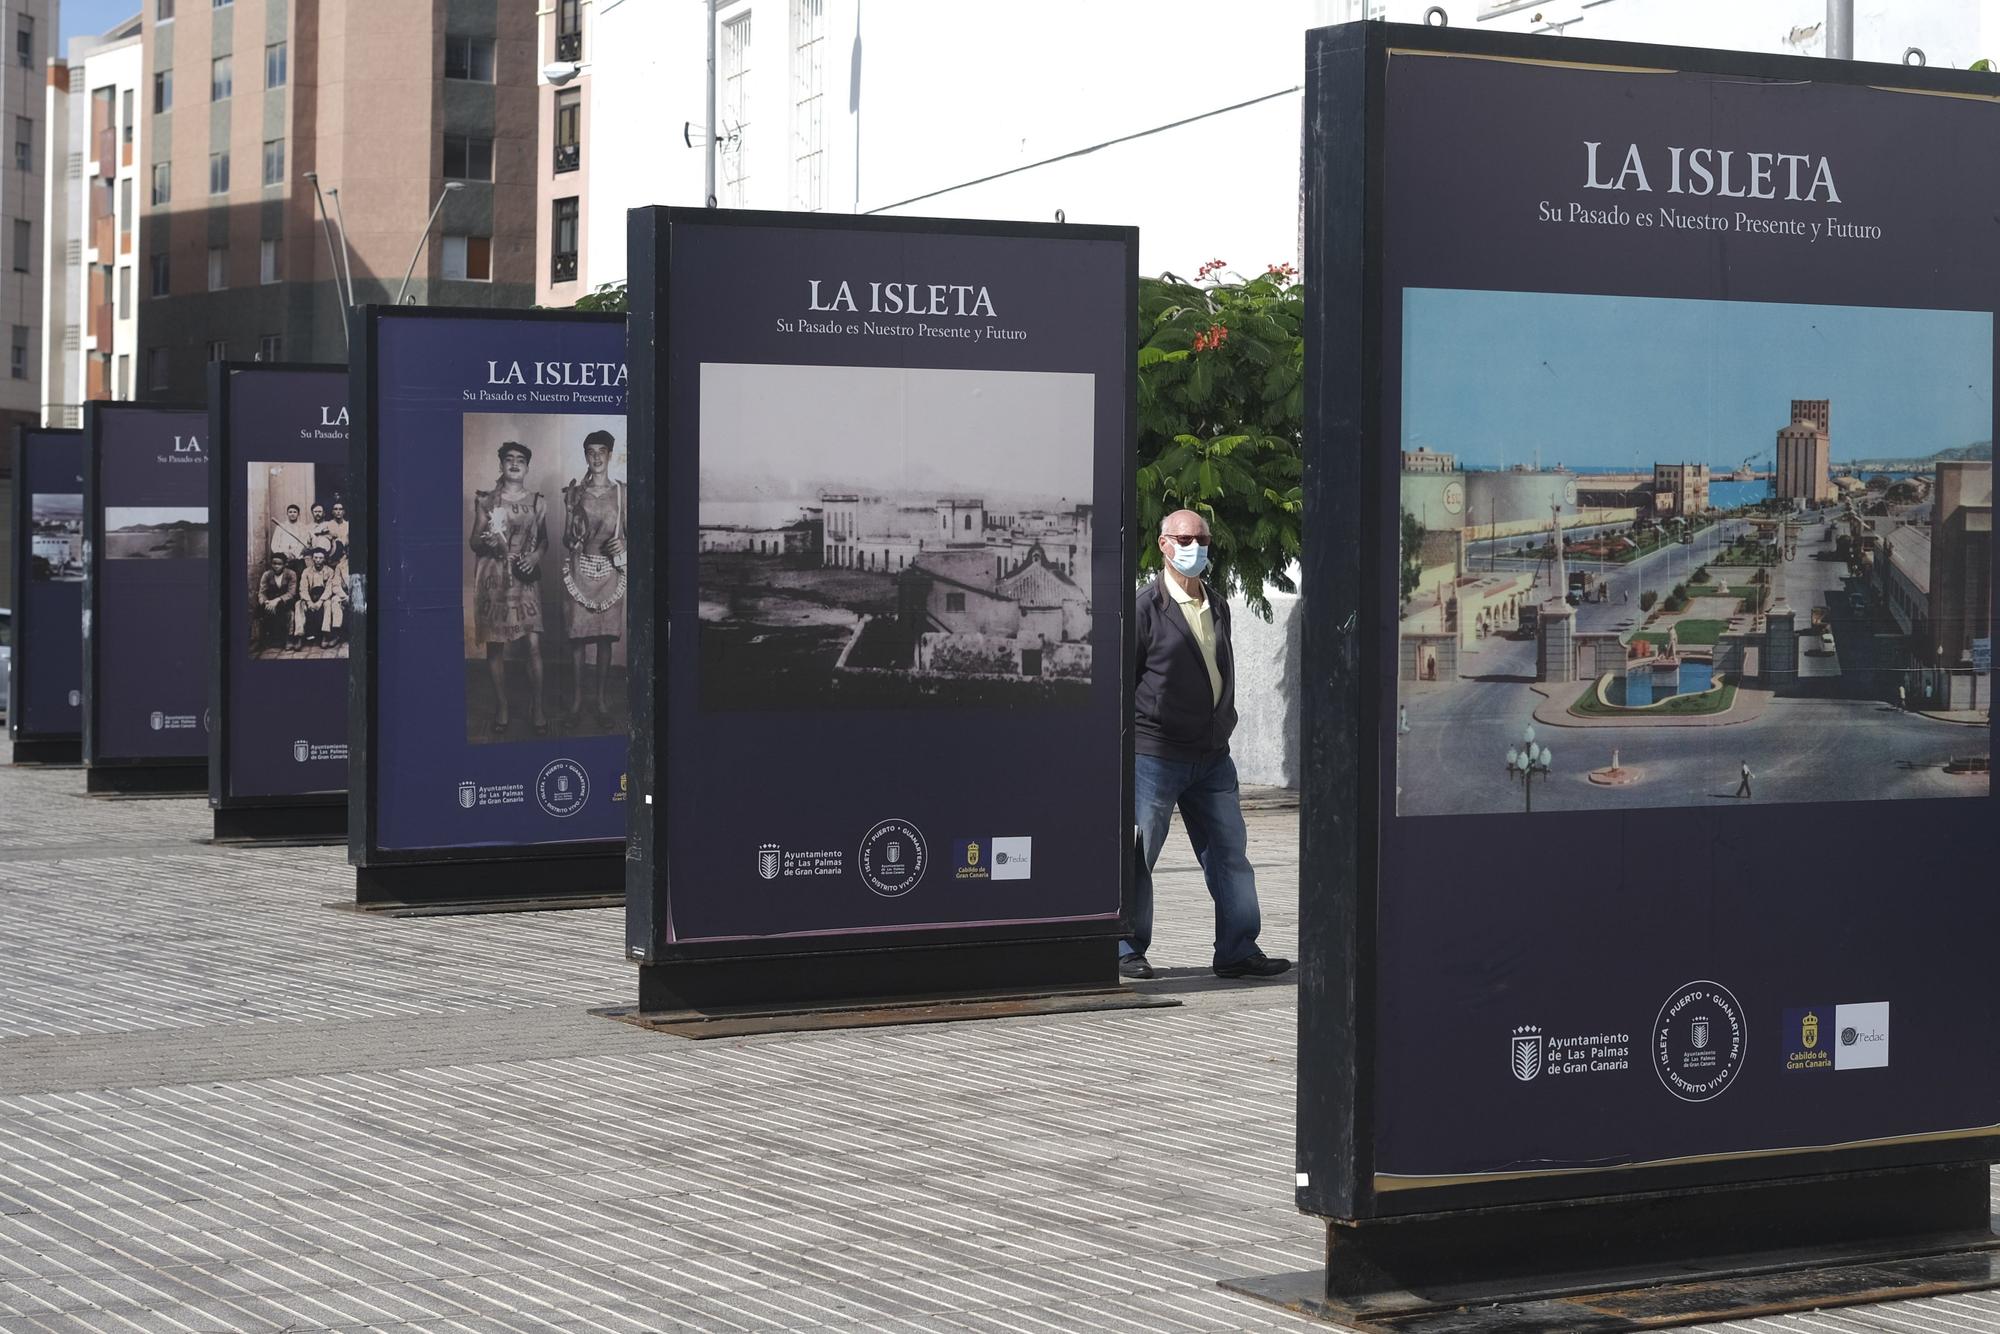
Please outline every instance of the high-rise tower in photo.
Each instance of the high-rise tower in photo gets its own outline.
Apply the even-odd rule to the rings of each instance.
[[[1809,502],[1833,500],[1834,492],[1830,470],[1829,400],[1792,400],[1792,421],[1777,432],[1775,449],[1776,460],[1775,497],[1782,499],[1800,499]]]

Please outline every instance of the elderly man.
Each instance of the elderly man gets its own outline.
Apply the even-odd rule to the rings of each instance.
[[[1201,514],[1181,509],[1164,519],[1158,543],[1165,567],[1157,579],[1138,593],[1135,610],[1135,816],[1139,840],[1135,899],[1127,936],[1120,944],[1120,974],[1142,980],[1155,974],[1145,954],[1152,940],[1153,871],[1177,806],[1215,904],[1216,931],[1211,968],[1219,978],[1274,977],[1291,969],[1290,960],[1265,956],[1257,944],[1261,923],[1235,769],[1227,746],[1236,721],[1228,607],[1201,577],[1208,566],[1210,531]]]

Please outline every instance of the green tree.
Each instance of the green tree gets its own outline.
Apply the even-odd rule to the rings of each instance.
[[[1418,519],[1405,508],[1401,511],[1400,540],[1399,596],[1404,608],[1417,588],[1422,574],[1422,547],[1425,531]]]
[[[1657,593],[1653,590],[1646,590],[1640,594],[1639,604],[1642,613],[1650,611],[1657,599]]]
[[[591,292],[579,298],[573,308],[585,312],[600,312],[627,313],[629,309],[627,287],[624,282],[601,284]]]
[[[1154,535],[1164,515],[1181,507],[1201,513],[1210,525],[1218,582],[1269,618],[1268,588],[1296,591],[1286,569],[1300,552],[1302,452],[1304,404],[1303,286],[1289,265],[1274,265],[1256,277],[1224,276],[1221,260],[1202,265],[1193,283],[1172,274],[1140,280],[1139,302],[1137,497],[1141,571],[1155,570],[1161,563]]]

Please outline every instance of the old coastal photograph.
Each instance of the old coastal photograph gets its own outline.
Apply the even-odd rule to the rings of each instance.
[[[541,737],[620,735],[629,730],[626,689],[628,580],[625,418],[618,416],[489,413],[465,415],[462,445],[463,486],[462,597],[467,740],[478,744]]]
[[[1973,312],[1414,289],[1405,294],[1396,667],[1392,716],[1398,814],[1423,815],[1983,796],[1990,792],[1992,593],[1992,315]]]
[[[29,502],[30,542],[28,578],[34,582],[81,582],[85,576],[83,517],[83,496],[79,493],[39,493],[31,493]]]
[[[109,506],[105,507],[106,559],[181,559],[204,560],[208,557],[208,517],[206,507]]]
[[[704,364],[701,369],[699,541],[701,698],[705,708],[1061,705],[1087,699],[1092,665],[1090,561],[1093,529],[1094,376],[1076,374],[830,366]]]
[[[355,534],[345,466],[326,464],[254,461],[246,463],[246,586],[250,590],[249,651],[257,659],[281,661],[347,657],[351,592],[351,547]]]

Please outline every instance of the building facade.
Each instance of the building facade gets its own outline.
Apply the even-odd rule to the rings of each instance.
[[[370,0],[144,0],[144,275],[146,309],[139,397],[187,400],[203,397],[207,363],[219,360],[345,361],[345,287],[356,302],[524,308],[535,298],[536,17],[532,6],[441,0],[420,4]]]
[[[41,300],[41,421],[50,427],[80,426],[85,401],[133,398],[142,287],[139,190],[144,161],[144,121],[139,94],[143,68],[140,18],[136,15],[99,36],[72,38],[69,60],[49,60],[45,91],[43,153],[50,164],[44,195]]]
[[[591,290],[586,242],[591,156],[588,148],[591,111],[592,25],[598,5],[578,0],[554,0],[537,12],[538,94],[536,301],[541,306],[569,306]]]
[[[59,24],[59,0],[16,0],[0,7],[0,29],[6,44],[0,67],[0,112],[9,136],[5,171],[0,173],[0,213],[4,213],[5,266],[0,269],[0,326],[4,326],[9,354],[9,373],[0,379],[0,439],[10,438],[13,425],[34,425],[41,421],[42,283],[46,271],[44,213],[48,158],[44,137],[46,61],[53,52]]]
[[[1657,515],[1699,515],[1710,507],[1710,469],[1706,463],[1683,463],[1669,464],[1655,463],[1653,473],[1653,512]]]
[[[1937,466],[1930,548],[1931,651],[1939,666],[1972,673],[1976,642],[1985,640],[1989,656],[1992,631],[1992,466],[1990,461],[1940,461]]]

